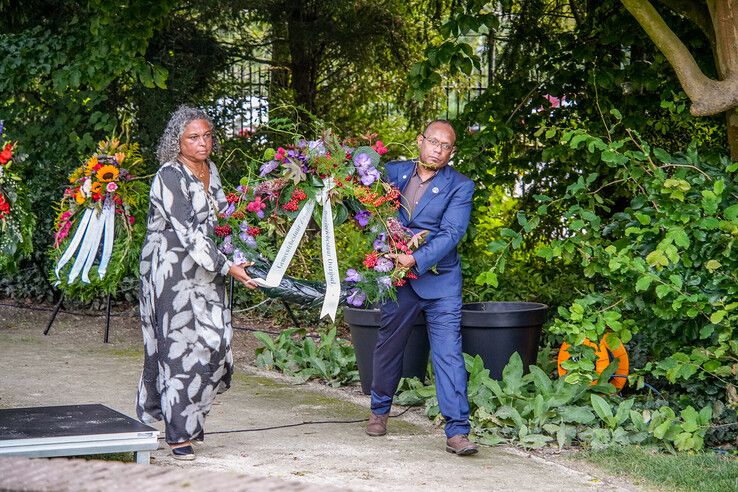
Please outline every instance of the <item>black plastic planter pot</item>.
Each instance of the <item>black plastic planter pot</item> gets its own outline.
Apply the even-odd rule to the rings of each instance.
[[[361,309],[346,307],[344,311],[344,319],[349,324],[352,343],[355,350],[362,390],[364,394],[370,394],[372,381],[373,367],[373,356],[376,344],[380,322],[380,314],[379,309]],[[429,351],[429,344],[425,322],[425,318],[422,314],[417,318],[404,353],[402,377],[417,377],[423,381],[425,377]]]
[[[546,319],[548,306],[540,303],[522,302],[484,302],[463,304],[461,327],[463,352],[472,355],[480,355],[485,367],[490,370],[490,377],[499,380],[502,376],[502,371],[513,352],[518,352],[523,362],[526,373],[530,364],[535,364],[542,327]]]

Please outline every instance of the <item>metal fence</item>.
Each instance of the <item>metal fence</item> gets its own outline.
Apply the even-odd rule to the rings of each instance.
[[[259,126],[268,122],[268,101],[270,82],[270,71],[268,65],[252,62],[248,62],[233,66],[221,76],[228,79],[229,95],[219,97],[215,100],[212,110],[214,119],[219,128],[223,128],[228,138],[249,133]]]
[[[494,42],[490,43],[487,35],[464,36],[461,40],[470,44],[479,58],[480,68],[474,68],[469,76],[464,75],[446,83],[443,88],[445,97],[445,104],[441,103],[439,116],[443,115],[445,119],[453,119],[464,110],[466,104],[478,97],[486,90],[493,75],[496,55],[496,46]]]
[[[260,125],[268,122],[268,103],[271,71],[269,65],[252,62],[245,62],[234,66],[221,75],[229,80],[231,87],[228,95],[217,98],[212,109],[217,124],[225,130],[227,138],[252,131]],[[490,43],[487,35],[474,35],[465,39],[474,49],[480,60],[480,68],[474,68],[469,76],[464,75],[448,81],[443,86],[444,98],[438,103],[438,116],[448,119],[452,119],[462,112],[467,104],[485,91],[494,75],[496,54],[496,42]],[[381,108],[387,116],[399,113],[400,109],[388,103]]]

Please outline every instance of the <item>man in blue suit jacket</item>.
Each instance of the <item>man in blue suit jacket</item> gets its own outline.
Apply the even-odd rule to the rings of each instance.
[[[384,303],[381,307],[381,324],[374,356],[371,398],[371,416],[366,431],[371,436],[384,436],[391,404],[401,376],[403,353],[416,318],[420,312],[425,312],[440,411],[445,418],[446,450],[459,455],[474,454],[479,449],[466,438],[470,430],[467,391],[467,375],[462,354],[460,329],[462,278],[457,246],[468,226],[474,188],[473,182],[447,165],[453,153],[456,137],[453,127],[446,120],[437,120],[430,123],[423,133],[416,138],[420,156],[417,161],[398,161],[387,164],[385,171],[388,179],[402,191],[402,205],[399,215],[401,222],[415,233],[427,230],[426,242],[411,255],[401,254],[389,255],[400,265],[411,269],[418,276],[397,289],[397,300]]]

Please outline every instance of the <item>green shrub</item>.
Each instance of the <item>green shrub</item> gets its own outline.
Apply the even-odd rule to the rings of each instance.
[[[285,330],[273,340],[268,334],[261,332],[254,333],[256,337],[264,346],[256,349],[256,362],[257,366],[268,369],[273,369],[298,378],[304,382],[310,379],[317,378],[334,387],[345,385],[358,381],[358,370],[353,348],[348,341],[336,337],[336,328],[334,327],[322,335],[318,343],[306,335],[306,330],[295,328]]]
[[[702,450],[712,415],[711,408],[707,406],[698,412],[691,407],[687,407],[678,415],[661,401],[657,410],[648,409],[644,403],[633,398],[625,399],[614,395],[615,388],[606,382],[615,370],[614,364],[604,371],[595,385],[584,383],[569,384],[562,378],[553,380],[536,365],[529,366],[529,373],[524,375],[522,360],[515,352],[504,369],[501,381],[492,380],[480,357],[465,355],[466,368],[469,373],[468,392],[472,430],[478,442],[490,445],[503,443],[516,444],[528,448],[556,445],[560,448],[576,444],[601,449],[616,445],[650,443],[668,450],[693,451]],[[422,385],[419,381],[409,381],[395,400],[399,404],[419,404],[425,401],[428,417],[440,418],[434,387]]]
[[[637,348],[643,365],[634,369],[630,379],[636,389],[642,388],[647,380],[672,395],[671,401],[683,410],[717,400],[724,424],[734,423],[738,400],[735,394],[735,369],[738,358],[738,336],[734,330],[738,317],[738,258],[733,251],[738,232],[738,185],[735,178],[738,166],[725,157],[699,155],[693,146],[674,156],[659,148],[653,148],[632,130],[629,138],[615,141],[595,137],[582,130],[567,130],[560,134],[556,129],[547,129],[548,138],[558,137],[561,143],[600,160],[614,171],[609,180],[601,180],[598,174],[583,175],[569,185],[563,197],[536,196],[539,206],[534,212],[518,213],[519,230],[504,229],[498,251],[508,256],[552,209],[562,210],[566,233],[538,247],[536,254],[550,262],[579,265],[589,281],[589,289],[567,306],[560,306],[550,331],[572,343],[576,360],[567,361],[567,382],[584,384],[596,378],[593,350],[580,346],[584,339],[599,340],[608,333],[634,348],[633,336],[637,334]],[[610,199],[612,188],[624,189],[632,198],[622,205]],[[721,436],[728,441],[736,429],[727,425]],[[499,272],[490,268],[486,276],[495,279]]]

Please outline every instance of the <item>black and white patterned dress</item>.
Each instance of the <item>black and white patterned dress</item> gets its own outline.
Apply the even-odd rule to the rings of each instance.
[[[225,280],[231,262],[218,250],[212,239],[218,213],[226,209],[227,203],[217,170],[210,161],[210,193],[205,193],[204,184],[179,162],[170,162],[160,167],[152,183],[146,235],[141,255],[140,272],[141,281],[140,306],[145,354],[144,366],[137,397],[137,415],[142,422],[151,423],[165,419],[167,443],[183,442],[202,435],[204,420],[216,395],[229,387],[233,370],[231,313],[227,307]]]

